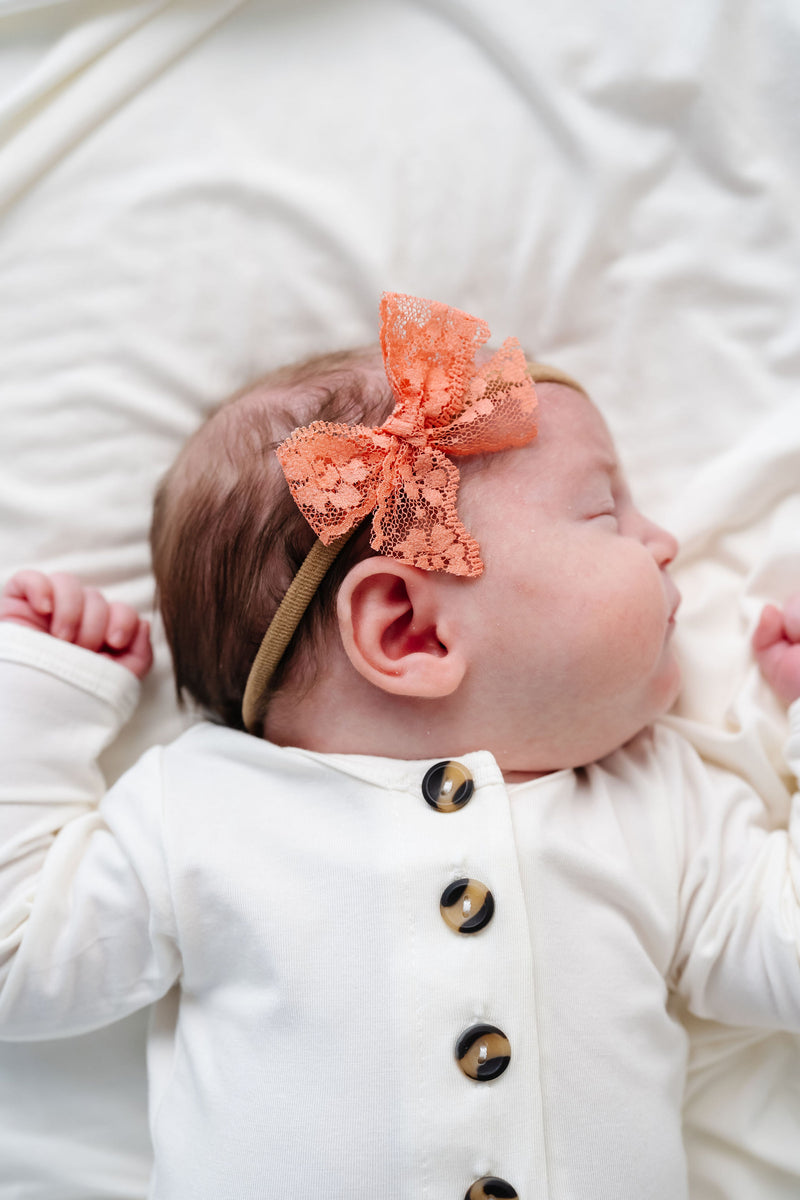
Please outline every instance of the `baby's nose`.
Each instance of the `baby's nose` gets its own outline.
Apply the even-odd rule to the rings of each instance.
[[[678,552],[679,544],[676,538],[667,530],[653,523],[649,523],[649,535],[648,540],[655,558],[661,567],[665,567],[674,560]]]
[[[661,526],[656,526],[656,530],[658,545],[658,551],[660,551],[660,562],[662,566],[667,566],[675,557],[678,552],[678,541],[673,534],[670,534],[668,529],[662,529]]]

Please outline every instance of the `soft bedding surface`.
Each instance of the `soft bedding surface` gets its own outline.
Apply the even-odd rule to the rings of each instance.
[[[789,782],[781,769],[784,714],[760,682],[746,642],[761,603],[800,588],[800,287],[800,17],[794,0],[680,0],[669,6],[620,0],[318,0],[135,0],[0,2],[0,566],[3,576],[22,564],[72,571],[147,612],[153,600],[146,539],[151,489],[183,440],[222,398],[271,367],[306,355],[375,339],[377,296],[385,288],[438,298],[486,317],[498,341],[509,334],[583,380],[609,418],[641,505],[683,540],[675,575],[684,595],[680,640],[687,685],[674,718],[705,755],[751,777],[764,794],[771,820],[786,819]],[[91,1200],[144,1197],[148,1170],[142,1016],[101,1033],[59,1044],[0,1047],[0,1196],[5,1200]],[[686,1125],[693,1195],[699,1200],[788,1200],[800,1193],[800,1046],[791,1037],[756,1035],[690,1022]],[[190,719],[175,707],[162,643],[138,716],[105,758],[108,778]]]

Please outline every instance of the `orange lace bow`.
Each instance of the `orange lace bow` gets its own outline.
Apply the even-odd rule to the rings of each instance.
[[[376,551],[423,569],[476,578],[484,570],[477,544],[462,524],[455,508],[460,471],[448,456],[469,455],[522,446],[536,436],[536,391],[527,373],[525,357],[516,339],[508,338],[499,351],[481,367],[475,365],[476,352],[491,336],[485,322],[444,304],[389,292],[381,296],[381,342],[386,373],[396,399],[395,409],[379,429],[318,421],[293,432],[276,450],[293,498],[324,545],[351,531],[374,510],[371,544]]]

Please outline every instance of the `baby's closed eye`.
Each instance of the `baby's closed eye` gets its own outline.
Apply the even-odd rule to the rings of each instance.
[[[616,511],[607,511],[603,512],[598,512],[588,518],[590,522],[608,530],[610,532],[617,532],[619,528],[619,520]]]
[[[588,499],[582,508],[584,519],[593,521],[604,520],[612,520],[616,522],[618,515],[618,505],[613,495],[609,494],[602,496],[596,496]]]

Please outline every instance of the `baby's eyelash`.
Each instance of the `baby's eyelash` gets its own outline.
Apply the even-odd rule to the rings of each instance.
[[[589,517],[589,520],[597,520],[603,518],[611,518],[616,524],[618,520],[618,514],[615,506],[594,511]]]

